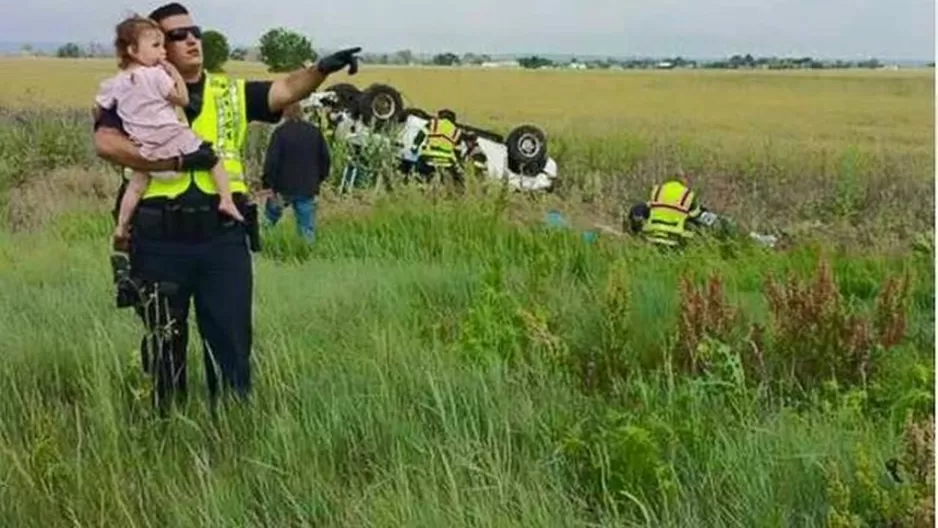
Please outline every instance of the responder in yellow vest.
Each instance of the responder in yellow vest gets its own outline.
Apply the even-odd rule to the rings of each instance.
[[[631,233],[640,235],[650,242],[664,248],[674,248],[681,247],[695,236],[694,232],[700,228],[706,228],[708,232],[722,239],[739,239],[742,233],[736,223],[731,218],[716,214],[699,205],[695,192],[690,189],[686,180],[674,179],[653,187],[649,201],[636,204],[631,208],[628,220]],[[749,232],[748,238],[760,246],[774,248],[778,242],[778,236]]]
[[[418,172],[425,176],[435,173],[442,172],[449,174],[461,182],[460,164],[462,149],[462,134],[456,123],[456,114],[450,110],[444,109],[438,112],[437,116],[431,119],[427,127],[427,137],[420,149],[417,164]]]
[[[306,117],[306,120],[316,126],[321,132],[329,145],[331,146],[334,139],[335,129],[335,122],[331,119],[330,119],[332,112],[329,107],[324,107],[320,108],[315,108],[309,111]]]
[[[251,249],[256,250],[256,206],[250,202],[242,156],[248,121],[279,122],[283,108],[308,96],[331,74],[348,67],[348,74],[357,73],[359,48],[344,49],[274,81],[248,81],[203,71],[201,32],[184,6],[175,2],[160,6],[149,15],[164,31],[167,58],[178,70],[187,84],[190,102],[184,111],[192,129],[212,146],[195,155],[173,160],[149,161],[139,155],[137,148],[122,132],[122,124],[116,111],[96,110],[94,143],[98,156],[113,163],[143,171],[178,170],[178,178],[168,180],[151,178],[131,222],[129,281],[139,302],[132,303],[149,331],[140,348],[146,370],[154,376],[153,398],[161,411],[165,411],[172,395],[185,396],[189,300],[194,298],[198,326],[205,347],[206,373],[212,404],[219,395],[219,377],[224,387],[243,397],[249,394],[252,384],[251,368],[253,280]],[[220,159],[224,162],[235,201],[246,220],[244,224],[219,215],[216,210],[218,197],[209,169]]]
[[[689,239],[693,237],[693,231],[687,228],[695,224],[704,211],[700,206],[695,194],[684,181],[673,179],[653,187],[648,202],[636,204],[629,213],[630,230],[634,233],[643,235],[650,242],[664,246],[674,247],[681,246]]]

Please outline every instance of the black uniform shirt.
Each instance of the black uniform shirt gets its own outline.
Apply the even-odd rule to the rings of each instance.
[[[268,95],[273,81],[245,81],[245,100],[247,120],[271,123],[276,123],[280,121],[282,113],[270,111],[268,100]],[[189,103],[184,109],[187,120],[191,124],[199,114],[202,108],[205,79],[204,73],[196,83],[186,83],[189,95]],[[116,105],[110,109],[103,109],[94,124],[95,131],[102,126],[116,128],[126,134],[121,119],[117,113]],[[193,185],[190,185],[189,189],[179,197],[181,201],[194,204],[206,203],[210,198]]]
[[[299,119],[289,119],[273,132],[266,152],[262,182],[263,189],[271,189],[284,196],[310,197],[318,195],[322,183],[329,175],[331,164],[329,147],[320,129],[309,122]]]

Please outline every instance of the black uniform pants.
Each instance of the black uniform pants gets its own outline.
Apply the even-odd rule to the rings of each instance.
[[[208,389],[213,404],[219,394],[219,376],[224,387],[232,389],[238,396],[246,396],[251,390],[251,367],[253,274],[251,258],[244,225],[236,223],[220,229],[214,235],[199,241],[181,241],[151,233],[154,229],[139,225],[147,220],[138,220],[147,213],[141,208],[135,217],[131,255],[132,273],[154,290],[137,310],[148,332],[142,345],[143,361],[154,379],[153,395],[159,408],[168,404],[172,396],[185,397],[187,390],[186,369],[190,299],[194,301],[197,328],[202,339]]]

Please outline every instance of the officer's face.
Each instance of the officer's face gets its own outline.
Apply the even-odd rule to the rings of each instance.
[[[168,61],[172,63],[185,75],[199,70],[202,65],[202,53],[201,30],[194,23],[191,16],[183,14],[165,18],[160,23],[166,37],[165,44]]]

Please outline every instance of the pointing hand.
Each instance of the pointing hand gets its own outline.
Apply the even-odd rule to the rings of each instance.
[[[358,70],[358,62],[359,58],[356,54],[361,51],[362,47],[355,47],[345,49],[324,57],[319,60],[317,64],[317,69],[323,74],[328,75],[342,69],[347,65],[349,66],[348,75],[355,75]]]

